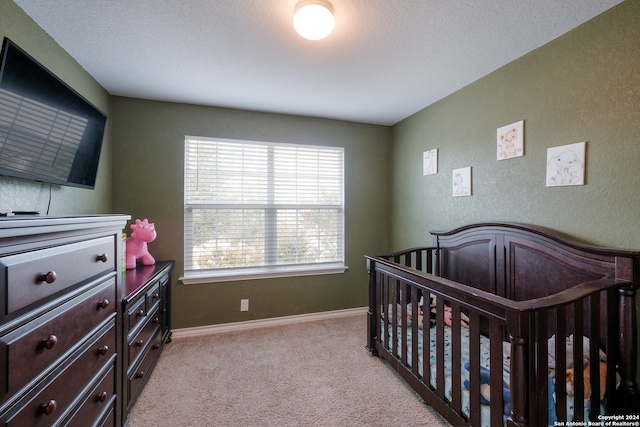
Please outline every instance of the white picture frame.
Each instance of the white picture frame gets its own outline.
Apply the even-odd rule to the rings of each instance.
[[[524,120],[504,126],[497,129],[497,161],[523,156],[524,154]]]
[[[547,149],[546,182],[546,187],[569,186],[575,186],[584,185],[584,176],[586,156],[586,141],[577,143],[553,147]]]
[[[438,149],[434,149],[423,152],[423,176],[431,175],[433,174],[437,174],[438,170]]]
[[[453,197],[472,196],[471,175],[471,167],[462,168],[456,169],[452,171],[452,181]]]

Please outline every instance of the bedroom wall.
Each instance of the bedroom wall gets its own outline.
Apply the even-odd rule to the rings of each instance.
[[[429,230],[442,230],[473,222],[493,220],[529,223],[556,229],[596,244],[640,250],[640,193],[638,186],[640,149],[640,1],[626,1],[592,20],[404,120],[393,127],[392,196],[392,248],[397,249],[431,242]],[[585,186],[545,188],[546,148],[582,141],[587,143]],[[496,128],[519,121],[525,120],[525,156],[508,160],[496,161]],[[452,197],[452,169],[472,167],[472,197]],[[437,175],[422,176],[422,151],[439,148],[439,170]]]
[[[447,230],[470,222],[493,221],[510,221],[534,224],[565,232],[593,244],[636,250],[640,250],[640,191],[638,187],[640,168],[640,2],[628,0],[570,32],[509,64],[395,125],[393,129],[392,192],[392,249],[399,249],[431,243],[430,230]],[[546,188],[546,148],[582,141],[587,142],[585,186]],[[525,120],[525,156],[508,160],[496,161],[496,128],[519,121]],[[452,169],[472,167],[472,197],[452,197]],[[439,148],[438,175],[422,176],[422,151]]]
[[[181,328],[367,306],[367,279],[364,254],[387,252],[389,245],[389,169],[391,128],[387,127],[327,120],[126,98],[113,97],[114,189],[114,210],[130,214],[134,218],[147,218],[157,226],[158,238],[148,246],[155,258],[176,260],[172,293],[172,328]],[[185,135],[190,135],[344,146],[345,150],[346,235],[345,252],[349,272],[341,274],[190,285],[175,284],[183,273],[183,149]],[[240,312],[240,301],[244,297],[250,299],[250,311]]]
[[[0,42],[4,37],[8,37],[70,86],[103,111],[109,117],[101,155],[96,186],[95,190],[91,190],[39,183],[32,181],[0,176],[0,207],[16,210],[39,210],[43,215],[47,212],[50,196],[51,200],[49,211],[49,215],[66,215],[111,213],[111,138],[110,95],[63,49],[11,0],[1,0],[0,5]]]

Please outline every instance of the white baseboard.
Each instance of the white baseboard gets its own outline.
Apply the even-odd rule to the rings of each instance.
[[[172,330],[172,339],[191,337],[206,335],[225,332],[251,329],[263,327],[283,325],[304,322],[351,316],[365,314],[369,307],[360,307],[356,308],[331,311],[271,318],[230,323],[187,328],[176,329]]]

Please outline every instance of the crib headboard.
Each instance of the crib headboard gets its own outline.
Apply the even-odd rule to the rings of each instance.
[[[517,301],[527,300],[554,294],[583,282],[607,278],[614,278],[632,281],[636,290],[640,284],[639,269],[640,252],[610,249],[586,245],[562,234],[541,228],[514,223],[479,223],[465,226],[446,232],[432,232],[437,250],[436,275]]]

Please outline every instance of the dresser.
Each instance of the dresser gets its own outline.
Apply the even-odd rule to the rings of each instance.
[[[92,216],[58,217],[20,216],[0,218],[0,426],[22,427],[67,426],[121,426],[156,362],[163,345],[170,340],[169,282],[173,262],[159,262],[153,266],[122,272],[122,231],[130,217],[125,215],[97,215]]]
[[[170,304],[169,291],[171,272],[174,263],[160,261],[151,266],[138,265],[136,269],[127,270],[124,276],[124,296],[122,300],[123,324],[122,344],[123,352],[123,425],[127,425],[129,412],[147,381],[165,344],[170,341]]]
[[[100,425],[115,426],[120,417],[119,373],[121,369],[118,336],[121,330],[118,302],[121,296],[121,232],[129,217],[120,215],[107,216],[59,217],[28,216],[1,218],[0,223],[0,366],[0,425],[17,427],[63,425],[81,426]]]

